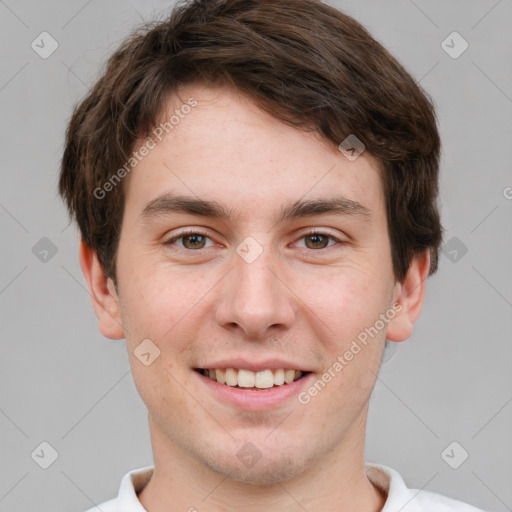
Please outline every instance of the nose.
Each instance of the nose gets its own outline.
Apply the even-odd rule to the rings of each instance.
[[[229,272],[221,282],[221,289],[215,312],[215,317],[218,324],[227,329],[234,330],[240,330],[244,337],[255,339],[266,339],[271,335],[275,335],[280,331],[285,331],[293,325],[296,315],[296,298],[289,286],[289,280],[276,258],[269,249],[265,248],[255,261],[246,260],[237,253],[233,255],[234,268]]]

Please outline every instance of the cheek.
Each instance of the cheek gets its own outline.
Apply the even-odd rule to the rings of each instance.
[[[329,276],[316,280],[313,287],[311,282],[302,287],[301,297],[310,310],[316,314],[317,322],[321,321],[328,328],[329,336],[337,348],[342,349],[346,343],[355,338],[366,328],[372,326],[379,317],[389,306],[388,300],[392,295],[392,286],[387,276],[352,269],[344,269],[333,273]]]
[[[153,372],[143,372],[141,378],[172,380],[168,383],[174,388],[175,384],[169,374],[179,376],[180,381],[187,377],[185,368],[191,354],[195,349],[198,334],[205,321],[205,316],[212,307],[211,298],[208,294],[214,283],[204,277],[187,275],[167,269],[163,271],[154,266],[150,272],[140,268],[132,273],[132,277],[122,296],[122,312],[124,325],[128,325],[127,344],[133,358],[132,366],[140,365],[133,354],[142,340],[149,339],[160,351],[157,359],[147,368],[153,368]]]
[[[133,327],[149,329],[157,337],[163,337],[193,306],[197,302],[203,286],[198,278],[187,278],[170,269],[163,270],[158,268],[158,265],[152,265],[145,268],[142,264],[131,268],[127,265],[123,281],[127,284],[122,291],[123,299],[122,304],[125,314]]]
[[[329,407],[345,415],[343,408],[350,407],[355,411],[365,403],[374,385],[380,364],[385,336],[385,329],[372,330],[379,318],[389,307],[387,298],[392,296],[391,281],[383,275],[352,271],[344,273],[341,272],[329,279],[320,280],[321,285],[303,292],[309,294],[304,302],[315,312],[310,321],[320,325],[318,335],[325,351],[324,365],[324,377],[329,380],[328,390],[316,404],[320,407]]]
[[[187,286],[177,287],[180,280],[154,272],[146,272],[141,267],[125,281],[130,284],[125,287],[121,302],[123,318],[128,324],[127,343],[134,381],[141,397],[151,411],[185,408],[187,404],[187,397],[179,383],[185,384],[187,377],[186,370],[180,366],[181,353],[186,352],[193,342],[193,330],[190,325],[195,321],[193,305],[197,302],[197,288]],[[148,339],[155,345],[156,349],[149,345],[150,358],[158,354],[147,367],[136,355],[142,353],[138,348],[142,341]]]

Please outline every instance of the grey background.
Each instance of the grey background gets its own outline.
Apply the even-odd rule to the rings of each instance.
[[[54,0],[48,2],[0,0],[0,47],[1,164],[0,223],[2,235],[2,268],[0,282],[2,353],[0,360],[0,512],[84,510],[116,495],[121,477],[129,470],[153,463],[145,408],[133,384],[124,341],[110,341],[101,337],[78,262],[78,235],[55,191],[66,123],[74,104],[88,91],[106,57],[135,25],[150,19],[170,2]],[[372,1],[341,0],[328,2],[360,20],[421,82],[437,105],[443,148],[440,195],[447,246],[437,274],[428,280],[426,304],[411,339],[399,346],[382,370],[371,400],[366,460],[391,466],[401,472],[409,487],[439,492],[491,511],[512,511],[512,379],[510,370],[512,319],[511,223],[512,203],[512,143],[512,0]],[[452,441],[457,441],[470,455],[458,469],[451,469],[440,455]],[[42,31],[48,31],[60,46],[51,56],[43,60],[30,46]],[[45,440],[58,452],[58,459],[47,469],[42,469],[30,454]],[[456,60],[447,54],[440,43],[455,30],[470,44]],[[35,256],[41,238],[48,237],[58,251],[44,262]],[[462,452],[458,447],[450,454],[456,462]]]

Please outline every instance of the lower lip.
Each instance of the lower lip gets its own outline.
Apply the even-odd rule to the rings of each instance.
[[[245,390],[241,388],[235,388],[212,380],[196,371],[193,371],[208,388],[211,392],[224,401],[241,408],[252,411],[256,411],[275,408],[293,397],[296,397],[302,388],[309,384],[310,380],[314,378],[313,373],[310,373],[292,383],[256,391],[252,389]]]

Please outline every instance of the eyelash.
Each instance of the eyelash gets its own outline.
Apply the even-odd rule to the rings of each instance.
[[[199,235],[211,239],[207,233],[203,231],[195,229],[182,231],[165,242],[164,241],[164,245],[170,245],[178,240],[187,236],[194,235]],[[314,229],[302,234],[299,240],[309,236],[317,235],[326,236],[331,239],[340,244],[343,244],[344,242],[331,234],[329,232],[325,232]],[[199,252],[201,249],[196,250],[183,248],[183,250],[190,252]],[[327,249],[333,245],[318,250],[312,249],[308,249],[316,252]]]

